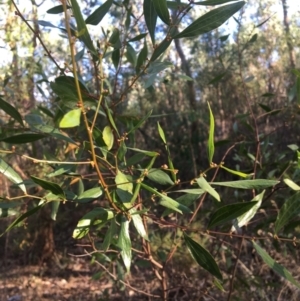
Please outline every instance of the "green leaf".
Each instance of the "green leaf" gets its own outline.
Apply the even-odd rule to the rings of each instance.
[[[196,179],[196,180],[198,184],[201,188],[212,196],[218,201],[221,202],[219,194],[215,191],[215,189],[210,186],[210,185],[202,175],[201,177]]]
[[[164,194],[160,193],[156,190],[143,183],[141,183],[141,186],[146,190],[160,197],[161,198],[159,204],[165,207],[173,210],[180,213],[180,214],[187,213],[192,213],[192,211],[187,207],[177,202],[171,198]]]
[[[166,38],[156,47],[155,48],[150,59],[151,62],[153,62],[159,58],[166,50],[170,45],[172,42],[172,38],[168,38],[170,37]]]
[[[300,288],[300,284],[297,282],[286,268],[279,264],[272,258],[267,254],[265,250],[264,250],[257,244],[253,241],[252,240],[253,245],[256,250],[258,254],[268,266],[272,269],[282,277],[285,279],[290,282],[298,288]]]
[[[115,178],[115,182],[118,188],[122,190],[126,191],[132,194],[133,188],[133,184],[130,182],[129,181],[126,175],[124,174],[119,170],[117,172],[117,176]]]
[[[259,179],[255,179],[253,180],[241,180],[237,181],[221,182],[215,182],[211,183],[211,185],[215,185],[228,187],[240,189],[262,189],[274,186],[281,182],[274,180]]]
[[[40,186],[46,190],[50,191],[55,195],[62,196],[60,197],[65,198],[65,194],[63,190],[58,184],[48,181],[43,180],[39,178],[32,176],[30,176],[33,181]]]
[[[136,67],[137,56],[135,51],[133,47],[129,44],[127,44],[126,49],[126,56],[127,60],[131,63],[134,68]]]
[[[81,109],[80,108],[72,110],[65,114],[60,122],[59,127],[62,128],[70,128],[75,127],[80,125]]]
[[[134,225],[139,235],[146,240],[148,240],[148,236],[146,231],[144,225],[143,221],[140,215],[138,214],[134,214],[137,212],[135,208],[132,208],[130,211],[131,217]]]
[[[186,234],[184,232],[184,239],[187,246],[192,256],[197,263],[211,274],[220,280],[223,280],[222,275],[216,262],[210,253],[204,248],[199,244],[192,239]]]
[[[72,5],[73,14],[76,20],[77,26],[77,30],[79,33],[83,33],[79,36],[79,38],[91,52],[93,54],[94,58],[94,59],[98,59],[97,54],[97,52],[94,46],[89,33],[85,22],[82,15],[80,7],[78,4],[77,0],[70,0],[70,1]]]
[[[27,193],[26,188],[24,184],[22,184],[23,182],[23,180],[15,170],[10,166],[2,159],[0,157],[0,173],[1,173],[8,179],[19,187],[26,195]]]
[[[108,249],[111,243],[113,238],[117,232],[117,225],[115,221],[115,219],[112,219],[110,226],[107,232],[106,232],[104,240],[102,246],[104,252],[106,252]]]
[[[245,5],[245,1],[240,1],[235,3],[219,7],[207,13],[199,18],[181,32],[172,37],[176,39],[186,37],[194,37],[211,31],[219,27],[233,15]]]
[[[101,188],[102,187],[94,187],[96,188],[89,189],[80,194],[76,200],[76,202],[81,203],[87,203],[94,200],[99,198],[102,194],[103,192]]]
[[[262,202],[265,191],[265,189],[263,192],[255,196],[251,201],[252,202],[257,202],[251,209],[237,218],[238,219],[234,221],[233,224],[231,231],[236,231],[240,228],[247,224],[255,215],[257,211],[260,207]]]
[[[237,1],[235,0],[206,0],[208,1],[194,2],[195,5],[200,5],[211,6],[223,4],[230,2]]]
[[[148,33],[143,33],[141,34],[140,34],[136,36],[135,37],[128,40],[127,43],[130,42],[138,41],[142,39],[147,36]]]
[[[118,240],[117,245],[121,250],[121,256],[122,258],[127,271],[128,273],[130,270],[131,262],[132,258],[131,245],[131,241],[129,233],[129,223],[130,223],[123,215],[121,223],[121,227]]]
[[[135,131],[136,129],[140,128],[141,125],[151,116],[152,112],[152,110],[151,110],[145,115],[147,116],[145,116],[138,121],[132,129],[130,129],[130,131],[126,134],[130,134],[130,133]]]
[[[284,179],[285,184],[291,188],[292,189],[296,191],[300,191],[300,186],[296,184],[296,183],[289,179]]]
[[[138,149],[136,148],[132,148],[128,147],[128,149],[129,149],[136,152],[143,154],[146,156],[152,157],[156,157],[159,156],[159,153],[151,151],[147,151]]]
[[[106,222],[114,217],[114,213],[110,210],[109,210],[99,207],[93,209],[82,217],[79,221],[75,229],[74,229],[72,237],[75,239],[79,239],[82,238],[89,232],[90,228],[93,224],[97,224],[97,225],[101,224],[105,224]]]
[[[208,226],[208,228],[212,228],[212,227],[227,223],[227,222],[231,221],[236,218],[249,211],[254,205],[258,203],[259,202],[252,202],[236,203],[227,205],[220,208],[212,214]]]
[[[220,167],[230,173],[236,175],[240,177],[245,178],[252,176],[254,174],[246,174],[242,172],[234,170],[232,170],[222,165]]]
[[[208,154],[209,164],[211,164],[213,159],[214,153],[214,148],[215,150],[214,143],[214,125],[215,127],[214,121],[214,117],[210,106],[208,102],[209,113],[210,115],[210,126],[208,142]]]
[[[105,2],[99,7],[89,16],[87,18],[85,21],[86,24],[97,25],[98,25],[107,13],[109,10],[113,2],[113,0],[108,0]]]
[[[148,50],[146,40],[145,38],[144,45],[137,58],[136,68],[136,72],[137,74],[139,73],[142,66],[143,66],[147,59],[148,54]]]
[[[46,11],[48,14],[56,14],[63,13],[64,11],[63,5],[58,5]],[[67,6],[67,9],[72,8],[69,6]]]
[[[211,80],[210,80],[208,84],[210,84],[208,85],[216,83],[218,82],[225,76],[227,72],[224,72],[220,74],[215,77]]]
[[[42,134],[30,133],[26,133],[28,134],[23,134],[12,136],[6,138],[0,139],[0,141],[13,144],[21,144],[33,142],[41,139],[47,137],[46,135]]]
[[[109,44],[116,49],[120,49],[122,45],[121,46],[120,36],[120,32],[118,28],[114,28],[112,33],[109,39]]]
[[[187,189],[172,191],[168,193],[175,192],[183,192],[188,194],[201,195],[205,193],[205,190],[197,188],[195,189]]]
[[[157,122],[158,130],[159,134],[161,138],[165,145],[166,144],[167,144],[164,132],[159,123],[160,122]]]
[[[160,18],[165,24],[170,25],[170,16],[167,5],[167,1],[165,0],[152,0],[154,8],[157,14]]]
[[[103,131],[103,137],[102,137],[109,151],[113,146],[114,140],[114,136],[112,132],[112,130],[110,126],[105,126],[105,127]]]
[[[300,213],[300,192],[297,192],[294,194],[286,200],[279,212],[275,223],[275,233],[277,234],[281,228],[282,228],[295,217]]]
[[[55,221],[56,219],[57,213],[61,202],[59,201],[55,201],[51,202],[51,213],[50,215],[51,219]]]
[[[115,49],[112,53],[112,61],[115,68],[117,70],[119,65],[120,59],[120,49]]]
[[[145,21],[147,27],[151,38],[152,44],[155,45],[155,33],[157,17],[157,14],[153,4],[152,0],[144,0],[143,5],[143,9]]]
[[[3,232],[0,236],[0,237],[7,232],[16,226],[22,221],[28,217],[32,215],[38,211],[42,208],[44,204],[41,204],[30,210],[29,210],[25,213],[21,215],[15,220],[6,228],[5,232]]]
[[[166,173],[162,170],[153,168],[149,170],[146,176],[147,176],[147,178],[156,183],[163,185],[174,185],[174,183],[168,174]]]
[[[17,109],[12,106],[12,105],[5,101],[0,97],[0,109],[1,109],[10,116],[14,119],[18,121],[22,126],[24,126],[22,118],[20,114]]]

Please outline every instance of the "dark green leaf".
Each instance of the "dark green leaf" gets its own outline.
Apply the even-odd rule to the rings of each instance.
[[[275,224],[275,232],[276,234],[289,222],[300,213],[300,192],[296,192],[289,198],[285,201],[283,205],[278,214]]]
[[[232,220],[249,211],[257,202],[247,202],[243,203],[236,203],[227,205],[220,208],[215,212],[212,215],[209,222],[208,227],[209,228],[223,224],[224,224]]]
[[[133,38],[128,40],[127,42],[131,42],[138,41],[142,39],[147,36],[148,33],[144,33],[140,34]]]
[[[24,126],[22,118],[20,114],[16,108],[15,108],[7,102],[5,101],[0,97],[0,109],[1,109],[10,116],[14,119],[18,121],[22,126]]]
[[[115,28],[114,28],[112,33],[109,39],[109,44],[116,49],[117,49],[121,48],[120,33],[119,29]]]
[[[161,56],[170,45],[172,43],[172,39],[170,38],[165,38],[155,49],[150,59],[151,62],[153,62]]]
[[[213,84],[218,82],[225,76],[227,72],[224,72],[220,74],[213,78],[208,84]]]
[[[242,180],[238,181],[220,182],[215,182],[211,183],[211,185],[215,185],[228,187],[242,189],[261,189],[271,187],[276,185],[280,182],[279,181],[273,180],[260,179],[256,179],[254,180]]]
[[[77,26],[77,30],[79,33],[83,33],[79,36],[79,38],[91,52],[96,60],[97,58],[97,52],[94,46],[84,20],[82,15],[80,7],[78,4],[77,0],[70,0],[70,1],[72,5],[73,14],[76,20]]]
[[[153,4],[152,0],[144,0],[143,5],[143,9],[145,21],[147,27],[152,41],[152,44],[155,45],[155,33],[157,17],[157,14]]]
[[[22,221],[28,217],[32,215],[38,211],[43,207],[43,204],[41,204],[21,215],[12,223],[6,228],[5,232],[0,235],[0,237],[8,231],[15,227],[16,226]]]
[[[113,0],[108,0],[105,2],[99,7],[89,16],[87,18],[85,21],[86,24],[97,25],[98,25],[109,10],[113,2]]]
[[[189,3],[177,1],[167,1],[167,4],[168,8],[173,9],[185,8],[185,7],[189,6]]]
[[[212,10],[199,18],[195,21],[189,26],[181,32],[172,37],[176,39],[186,37],[194,37],[212,31],[220,26],[239,10],[245,5],[245,1],[240,1],[235,3],[220,7],[216,9]]]
[[[54,195],[62,196],[60,197],[65,198],[65,195],[63,190],[58,184],[48,181],[46,181],[42,179],[32,176],[30,176],[33,181],[40,186],[46,190],[47,190],[51,191]]]
[[[126,56],[127,60],[131,63],[134,68],[136,67],[137,56],[135,51],[133,47],[128,43],[126,47]]]
[[[0,158],[0,173],[1,173],[8,179],[15,184],[26,194],[27,194],[26,188],[24,184],[21,183],[23,183],[23,179],[19,176],[12,167],[7,164],[4,160]]]
[[[48,14],[56,14],[63,13],[64,11],[63,5],[58,5],[48,10],[47,11]],[[67,6],[67,9],[72,8],[69,6]]]
[[[206,0],[208,1],[204,1],[194,2],[195,5],[200,5],[211,6],[223,4],[230,2],[237,1],[235,0]]]
[[[143,123],[151,116],[152,112],[152,110],[151,110],[145,115],[147,116],[145,116],[138,121],[135,125],[128,133],[129,135],[132,131],[133,133],[136,129],[140,128]]]
[[[143,66],[147,59],[148,54],[148,50],[146,40],[144,42],[144,46],[140,52],[137,58],[136,68],[136,72],[137,74],[139,73],[142,66]]]
[[[298,288],[300,288],[300,284],[295,280],[288,270],[281,265],[279,264],[272,258],[267,254],[265,250],[264,250],[257,244],[253,241],[253,245],[259,255],[267,265],[282,277],[293,284]]]
[[[112,53],[112,61],[115,68],[117,70],[119,65],[120,59],[120,49],[115,49]]]
[[[167,1],[165,0],[152,0],[153,4],[154,7],[157,14],[160,18],[165,24],[170,25],[170,16],[167,5]]]
[[[110,226],[107,232],[106,232],[104,240],[102,246],[104,252],[106,252],[108,249],[111,243],[113,238],[117,232],[117,225],[115,221],[115,217],[114,219],[112,219]]]
[[[129,224],[130,222],[123,216],[122,218],[120,231],[117,245],[121,250],[121,256],[122,258],[127,271],[128,273],[130,270],[131,262],[132,258],[131,245],[131,241],[129,233]]]
[[[187,235],[184,232],[184,239],[187,246],[192,256],[197,263],[211,274],[217,278],[221,280],[223,280],[222,275],[216,262],[210,253],[204,248],[199,244],[192,239]]]
[[[12,136],[6,138],[0,139],[0,141],[13,144],[21,144],[33,142],[44,138],[47,137],[46,135],[42,134],[30,133],[26,133],[28,134],[23,134]]]

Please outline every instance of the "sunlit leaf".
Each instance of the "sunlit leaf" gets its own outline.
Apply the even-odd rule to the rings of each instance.
[[[210,253],[204,248],[199,244],[192,239],[187,235],[184,232],[184,239],[187,246],[192,256],[197,263],[211,274],[217,278],[221,280],[223,280],[222,275],[216,262]]]
[[[222,186],[240,189],[262,189],[274,186],[281,182],[274,180],[259,179],[255,179],[253,180],[241,180],[237,181],[221,182],[214,182],[210,184],[213,185]]]
[[[27,193],[25,185],[23,184],[23,180],[15,170],[2,159],[0,157],[0,173],[1,173],[9,180],[18,186],[25,194]]]
[[[286,178],[287,179],[284,179],[285,184],[291,188],[292,189],[296,191],[300,191],[300,186],[296,184],[296,183],[291,180]]]
[[[217,193],[215,189],[210,186],[210,185],[203,176],[200,177],[196,179],[196,180],[198,184],[201,188],[212,196],[218,201],[221,201],[219,194]]]
[[[62,128],[70,128],[75,127],[80,125],[81,109],[80,108],[72,110],[65,114],[59,124],[59,127]]]
[[[130,270],[131,262],[132,258],[131,245],[131,241],[129,233],[129,224],[130,222],[125,218],[127,217],[123,217],[122,216],[121,227],[118,240],[117,245],[121,250],[121,256],[122,258],[127,271],[128,273]]]
[[[208,223],[208,228],[210,228],[227,223],[227,222],[231,221],[236,218],[249,211],[253,206],[257,204],[257,202],[246,202],[242,203],[237,203],[226,205],[218,209],[214,212],[210,218],[209,225]]]
[[[115,183],[117,184],[117,188],[121,189],[122,190],[126,191],[132,194],[133,188],[133,184],[130,182],[129,181],[126,175],[119,170],[118,170],[117,174],[115,178]]]
[[[261,248],[258,244],[253,241],[252,242],[254,247],[258,254],[269,267],[278,274],[285,279],[290,282],[298,288],[300,288],[300,284],[295,280],[291,274],[286,268],[279,264],[272,258],[270,257],[266,251]]]
[[[103,192],[101,188],[102,187],[94,187],[96,188],[92,188],[85,191],[79,195],[78,196],[76,200],[76,202],[81,203],[87,203],[94,200],[99,198],[102,194]]]
[[[160,122],[157,122],[158,130],[160,136],[162,140],[165,144],[167,143],[166,140],[164,132],[162,128],[159,123]]]
[[[142,218],[139,214],[134,214],[137,212],[135,208],[132,208],[130,211],[131,217],[134,225],[136,229],[140,236],[146,240],[148,240],[148,236],[145,228],[144,225]]]
[[[253,174],[246,174],[242,172],[234,170],[228,168],[223,165],[220,166],[220,167],[230,173],[238,176],[244,178],[246,178],[252,175]]]
[[[103,139],[109,151],[113,146],[114,140],[114,136],[112,132],[112,130],[110,126],[105,126],[104,130],[103,131]]]

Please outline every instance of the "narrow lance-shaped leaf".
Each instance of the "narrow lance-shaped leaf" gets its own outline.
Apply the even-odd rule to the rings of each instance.
[[[266,251],[261,248],[258,244],[253,241],[253,245],[258,254],[263,260],[271,269],[277,273],[282,277],[294,285],[298,288],[300,288],[300,284],[295,280],[291,274],[286,268],[279,264],[272,258],[270,257]]]
[[[0,97],[0,109],[1,109],[10,116],[14,119],[18,121],[22,126],[24,126],[22,118],[20,114],[16,108],[15,108],[7,102],[5,101]]]
[[[47,136],[43,134],[33,133],[28,133],[24,134],[16,135],[1,139],[0,140],[1,141],[8,143],[15,144],[21,144],[33,142],[44,138],[47,137]]]
[[[215,127],[214,121],[214,117],[210,106],[208,102],[209,113],[210,115],[210,126],[208,142],[208,156],[209,162],[211,165],[213,157],[214,153],[214,125]]]
[[[181,32],[172,37],[176,39],[186,37],[194,37],[211,31],[217,28],[230,18],[233,15],[245,5],[245,1],[240,1],[235,3],[220,7],[216,9],[212,10],[199,18]]]
[[[134,208],[130,210],[132,220],[135,227],[140,236],[146,240],[148,240],[148,236],[145,228],[144,225],[143,221],[140,215],[138,214],[134,214],[136,213],[136,209]]]
[[[97,60],[97,52],[94,46],[84,20],[82,15],[80,7],[78,4],[77,0],[70,0],[71,2],[73,13],[76,20],[77,26],[77,31],[82,34],[80,34],[79,38],[91,52],[93,55],[95,60],[96,58]]]
[[[132,258],[131,245],[131,241],[129,233],[129,221],[123,216],[122,218],[120,231],[117,245],[121,250],[121,256],[122,258],[127,271],[128,273],[130,270],[131,262]]]
[[[199,244],[192,239],[187,235],[184,232],[184,239],[187,246],[192,256],[197,263],[211,274],[217,278],[221,280],[223,280],[222,275],[216,262],[210,253],[204,248]]]
[[[206,0],[208,1],[204,1],[194,2],[195,5],[213,6],[216,5],[224,4],[230,2],[237,1],[235,0]]]
[[[161,138],[165,145],[167,143],[166,140],[165,134],[162,128],[159,123],[158,121],[157,125],[158,127],[158,131]]]
[[[232,232],[237,231],[242,227],[247,224],[253,218],[260,207],[262,202],[265,191],[265,189],[263,192],[257,195],[253,198],[251,202],[256,202],[252,208],[245,213],[241,215],[235,220],[234,219],[233,225],[231,230]]]
[[[104,17],[108,12],[113,2],[113,0],[108,0],[105,2],[99,7],[89,16],[87,18],[85,21],[86,24],[97,25],[99,24]]]
[[[153,4],[154,7],[157,14],[160,18],[165,24],[170,25],[170,16],[167,5],[167,1],[165,0],[152,0]]]
[[[32,215],[38,211],[42,208],[44,204],[41,204],[30,210],[21,215],[6,228],[5,232],[0,235],[0,237],[7,232],[16,226],[21,222],[28,217]]]
[[[42,179],[32,176],[31,175],[31,179],[37,184],[46,190],[51,191],[54,195],[58,195],[62,197],[63,198],[65,198],[65,195],[63,190],[58,184],[48,181],[46,181]]]
[[[253,174],[246,174],[242,172],[230,169],[222,165],[220,167],[228,172],[232,174],[237,175],[240,177],[245,178],[249,177]]]
[[[300,213],[300,192],[295,192],[291,197],[286,200],[279,212],[275,223],[275,232],[276,234],[289,222]]]
[[[146,175],[148,179],[152,180],[152,181],[162,185],[174,185],[174,182],[173,182],[168,174],[162,170],[153,168],[148,171],[147,175]]]
[[[8,179],[15,184],[17,184],[20,189],[26,194],[27,193],[26,188],[24,184],[20,184],[24,181],[23,180],[15,170],[2,159],[0,157],[0,173],[1,173]]]
[[[196,180],[198,184],[201,188],[212,196],[218,201],[221,201],[220,198],[219,194],[217,193],[215,189],[210,186],[210,185],[202,175],[201,177],[196,179]]]
[[[153,4],[152,0],[144,0],[143,5],[144,16],[146,25],[148,29],[151,39],[153,45],[155,45],[155,31],[157,18],[157,14]]]
[[[242,189],[261,189],[271,187],[276,185],[281,182],[274,180],[259,179],[256,179],[252,180],[242,180],[238,181],[220,182],[214,182],[210,184],[212,185],[223,186],[228,187]]]
[[[296,184],[296,183],[289,179],[284,179],[285,184],[291,188],[292,189],[296,191],[300,191],[300,186]]]
[[[148,54],[148,50],[146,40],[144,42],[144,46],[140,52],[137,58],[136,68],[136,72],[137,74],[139,73],[141,68],[146,61]]]
[[[253,206],[257,204],[257,202],[245,202],[243,203],[236,203],[227,205],[220,208],[215,212],[212,215],[209,222],[208,227],[208,228],[212,228],[212,227],[227,223],[227,222],[231,221],[236,218],[249,211]]]

